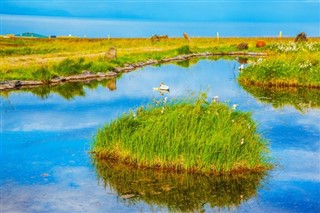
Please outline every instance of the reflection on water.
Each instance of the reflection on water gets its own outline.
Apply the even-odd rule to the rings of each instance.
[[[211,176],[196,174],[192,175],[183,173],[169,173],[151,170],[146,170],[131,168],[125,165],[116,164],[108,161],[95,159],[93,163],[96,169],[99,180],[103,183],[104,187],[109,188],[117,193],[121,197],[123,202],[132,205],[143,200],[146,204],[162,206],[172,211],[197,211],[204,210],[205,205],[212,207],[225,208],[229,209],[238,206],[242,203],[257,195],[257,191],[260,187],[266,175],[265,173],[260,173],[241,175],[232,175]]]
[[[116,80],[116,78],[111,79],[107,80],[106,85],[107,88],[111,91],[113,91],[117,89]]]
[[[1,166],[0,201],[3,212],[163,212],[162,208],[181,209],[204,209],[209,212],[217,211],[227,212],[234,206],[235,212],[319,212],[320,204],[320,170],[319,166],[320,152],[320,124],[319,93],[307,91],[296,96],[315,102],[305,107],[312,107],[302,113],[292,107],[274,108],[270,103],[271,99],[260,99],[257,97],[271,97],[266,95],[252,96],[250,90],[245,91],[237,82],[239,62],[227,60],[212,61],[205,58],[187,69],[176,64],[164,64],[157,66],[149,66],[123,75],[117,79],[75,84],[69,90],[67,84],[42,88],[43,92],[28,92],[42,89],[38,88],[3,92],[0,98],[2,122],[1,143]],[[208,97],[219,96],[219,101],[227,102],[231,105],[239,103],[238,110],[251,112],[255,121],[260,124],[259,131],[270,141],[271,153],[280,165],[266,177],[248,177],[247,182],[239,177],[235,180],[216,179],[212,180],[205,176],[191,176],[162,174],[143,171],[130,173],[124,168],[108,167],[100,170],[92,165],[90,155],[86,154],[90,147],[90,142],[97,129],[123,113],[149,103],[156,98],[165,98],[151,89],[162,82],[170,86],[170,92],[164,95],[168,100],[208,89]],[[144,196],[133,180],[141,180],[144,174],[156,181],[148,184],[159,184],[147,186],[148,182],[140,183],[142,189],[149,192],[150,197]],[[100,174],[101,185],[97,185],[96,172]],[[285,97],[272,96],[274,101]],[[131,194],[135,196],[130,199],[123,199]],[[42,94],[43,100],[33,94]],[[161,194],[151,195],[153,191]],[[105,189],[103,183],[110,187]],[[49,95],[48,90],[54,92]],[[230,183],[236,182],[231,187]]]
[[[201,58],[194,58],[192,59],[180,61],[173,63],[181,67],[188,68],[193,65],[197,64],[200,59]]]
[[[271,88],[266,87],[248,86],[242,85],[243,88],[261,102],[266,103],[272,104],[273,108],[281,108],[287,105],[295,107],[298,111],[303,111],[310,108],[320,108],[320,89],[298,88],[289,88],[269,87]]]
[[[0,95],[4,97],[8,97],[11,91],[12,92],[18,92],[16,91],[25,92],[30,92],[35,95],[41,98],[42,99],[46,99],[49,97],[50,93],[55,93],[67,100],[70,100],[77,96],[81,97],[85,97],[86,95],[85,89],[87,88],[92,90],[97,88],[100,85],[107,87],[110,91],[113,91],[117,89],[116,82],[116,78],[112,78],[114,79],[104,79],[99,81],[95,80],[87,82],[68,82],[56,85],[47,85],[30,88],[24,88],[17,90],[13,91],[7,90],[9,91],[2,91],[1,90]]]

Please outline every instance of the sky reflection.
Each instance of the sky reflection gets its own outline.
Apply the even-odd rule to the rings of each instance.
[[[314,212],[320,208],[320,203],[317,199],[320,195],[320,145],[320,109],[310,109],[302,113],[293,107],[288,106],[278,109],[273,108],[271,104],[258,102],[252,95],[241,88],[236,81],[238,64],[234,61],[221,60],[217,61],[201,60],[199,63],[187,69],[174,65],[163,65],[159,67],[149,67],[130,73],[124,74],[117,82],[117,89],[112,91],[101,85],[96,89],[92,90],[85,88],[86,97],[75,97],[70,100],[66,100],[56,94],[50,94],[47,99],[43,100],[27,92],[16,92],[10,93],[7,99],[1,97],[2,104],[2,158],[1,162],[2,176],[1,190],[3,194],[1,200],[3,211],[14,212],[42,212],[46,210],[50,212],[105,211],[141,211],[160,210],[158,206],[151,207],[142,202],[135,205],[126,205],[119,201],[118,195],[98,184],[97,179],[88,154],[91,139],[99,127],[124,112],[150,102],[155,98],[163,98],[167,96],[170,99],[183,96],[192,92],[208,91],[208,98],[218,95],[220,101],[227,101],[231,105],[235,103],[239,104],[239,110],[252,111],[254,119],[260,124],[259,130],[270,142],[272,155],[279,165],[271,174],[266,183],[266,187],[259,189],[258,196],[249,200],[236,209],[237,212],[266,212],[270,211],[283,212],[301,211]],[[172,88],[170,93],[163,96],[152,90],[163,81]],[[209,212],[210,207],[206,206]]]

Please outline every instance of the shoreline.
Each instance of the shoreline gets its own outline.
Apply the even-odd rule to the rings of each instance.
[[[228,175],[251,174],[257,174],[270,171],[276,167],[275,165],[269,166],[262,166],[260,165],[253,168],[247,168],[243,167],[235,169],[228,171],[208,171],[204,172],[199,170],[200,169],[194,168],[187,169],[181,168],[178,169],[174,166],[168,167],[164,167],[160,165],[154,165],[150,166],[146,165],[142,165],[135,163],[131,163],[129,159],[124,160],[120,160],[116,157],[107,155],[99,155],[101,154],[95,151],[90,151],[89,154],[97,161],[104,162],[106,161],[113,164],[122,165],[131,169],[144,170],[149,170],[159,172],[174,173],[179,174],[183,173],[188,174],[212,175],[216,176],[223,175]]]
[[[217,53],[211,52],[196,53],[188,54],[184,54],[169,58],[165,58],[160,60],[149,60],[142,62],[138,62],[133,64],[129,64],[123,67],[115,67],[113,71],[108,71],[103,73],[99,72],[97,73],[93,73],[87,70],[85,70],[80,74],[75,75],[65,76],[56,77],[48,81],[32,80],[12,80],[0,82],[0,91],[11,90],[16,90],[22,88],[32,88],[44,85],[56,85],[61,83],[72,82],[82,82],[86,81],[107,79],[116,77],[123,73],[130,72],[148,65],[163,64],[172,62],[181,61],[187,60],[193,58],[199,58],[211,56],[249,56],[256,57],[260,56],[264,57],[269,55],[267,53],[257,52],[246,52],[241,51],[237,52],[221,52]]]

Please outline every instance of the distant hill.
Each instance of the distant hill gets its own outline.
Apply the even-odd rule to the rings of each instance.
[[[22,37],[37,38],[48,38],[48,36],[43,35],[35,33],[27,32],[19,34],[15,34],[16,37]]]

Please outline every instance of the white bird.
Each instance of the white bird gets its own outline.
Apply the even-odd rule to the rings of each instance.
[[[153,90],[164,91],[169,91],[170,87],[169,89],[169,86],[168,86],[163,83],[162,82],[158,88],[153,88]]]
[[[162,82],[160,85],[159,89],[162,90],[169,90],[169,86],[166,85]]]

